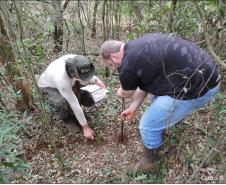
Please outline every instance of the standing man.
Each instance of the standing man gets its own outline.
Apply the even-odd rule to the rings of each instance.
[[[117,95],[124,98],[130,98],[131,102],[128,108],[121,113],[121,116],[125,116],[127,120],[130,120],[149,92],[154,96],[150,105],[142,116],[139,127],[144,147],[144,155],[138,163],[130,165],[129,172],[136,170],[143,172],[150,172],[154,167],[156,156],[156,151],[161,145],[163,141],[162,136],[165,129],[175,124],[193,112],[206,104],[218,93],[220,77],[217,65],[209,55],[202,49],[190,42],[169,34],[156,33],[154,34],[148,34],[144,36],[126,43],[114,40],[105,41],[101,47],[102,57],[106,64],[119,71],[119,77],[121,86],[117,91]]]
[[[86,119],[82,109],[77,98],[72,89],[74,85],[76,80],[88,81],[91,83],[95,83],[101,87],[105,89],[105,84],[97,77],[94,75],[95,71],[93,64],[89,62],[87,58],[81,55],[67,54],[57,59],[50,63],[46,70],[42,73],[37,82],[40,89],[45,95],[45,99],[47,104],[53,109],[57,112],[64,121],[70,118],[70,113],[72,109],[75,116],[82,127],[85,138],[90,139],[94,139],[95,134],[93,130],[89,126]]]

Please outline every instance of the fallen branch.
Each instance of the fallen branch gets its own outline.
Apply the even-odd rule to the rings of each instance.
[[[206,40],[206,39],[199,41],[195,43],[197,45],[201,44],[207,41]]]
[[[226,140],[226,136],[225,133],[223,133],[214,147],[214,148],[211,149],[207,155],[205,155],[205,156],[202,160],[200,164],[197,168],[193,173],[186,183],[190,184],[191,182],[192,184],[193,179],[195,179],[198,174],[200,170],[205,164],[209,163],[211,159],[216,155],[213,154],[216,154],[217,150],[217,148],[221,145],[225,144]]]

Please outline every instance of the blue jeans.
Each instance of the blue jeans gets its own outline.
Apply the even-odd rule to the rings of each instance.
[[[196,99],[186,100],[178,100],[173,98],[169,96],[154,96],[150,105],[142,116],[139,127],[143,143],[146,148],[151,149],[159,148],[162,143],[162,136],[165,129],[176,124],[178,122],[196,110],[202,107],[210,101],[213,96],[219,92],[219,85],[209,90],[206,94]]]

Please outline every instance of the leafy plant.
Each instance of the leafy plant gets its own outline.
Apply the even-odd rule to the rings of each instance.
[[[20,159],[18,156],[23,153],[22,150],[22,144],[21,139],[16,135],[20,130],[21,132],[21,123],[18,119],[15,113],[13,112],[8,113],[4,111],[0,111],[0,128],[1,126],[0,135],[0,183],[10,183],[11,180],[13,175],[16,174],[24,175],[26,170],[31,166],[27,163]]]
[[[184,2],[180,2],[178,5],[177,10],[174,15],[173,28],[173,32],[179,35],[180,36],[189,38],[191,35],[199,29],[200,23],[199,23],[197,18],[197,14],[193,5],[193,2],[185,1]]]

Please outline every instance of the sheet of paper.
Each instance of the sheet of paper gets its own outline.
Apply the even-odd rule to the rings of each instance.
[[[107,91],[106,89],[102,89],[102,88],[98,90],[92,93],[91,93],[95,102],[95,103],[100,101],[101,100],[105,98]]]
[[[101,89],[98,85],[94,84],[90,85],[88,85],[81,88],[83,90],[85,90],[92,93],[93,92],[99,89]]]
[[[100,88],[98,85],[94,84],[92,85],[88,85],[81,88],[83,90],[90,92],[95,102],[96,103],[105,98],[106,94],[108,91],[107,89]]]

